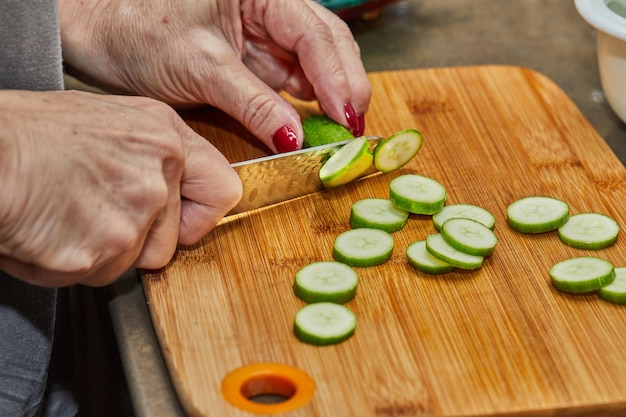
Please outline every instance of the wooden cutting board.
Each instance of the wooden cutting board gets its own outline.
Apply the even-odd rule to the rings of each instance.
[[[594,294],[572,296],[554,290],[547,275],[552,264],[573,256],[594,255],[626,267],[626,229],[612,248],[594,252],[574,249],[561,243],[556,234],[522,235],[508,228],[504,211],[513,200],[530,195],[548,195],[568,201],[572,213],[595,211],[610,215],[626,228],[626,170],[565,94],[552,81],[530,70],[516,67],[488,66],[371,73],[373,95],[365,133],[385,136],[411,126],[423,132],[425,142],[417,158],[399,172],[371,177],[346,186],[226,219],[197,246],[180,249],[171,264],[159,272],[145,273],[142,279],[155,329],[173,382],[185,410],[192,416],[254,416],[230,404],[223,397],[219,386],[227,373],[246,365],[269,362],[294,366],[312,377],[316,387],[313,398],[303,406],[281,415],[337,417],[395,416],[624,416],[626,411],[626,306],[611,305]],[[396,232],[393,258],[382,266],[358,270],[360,281],[356,298],[347,305],[357,316],[357,333],[340,345],[320,348],[300,343],[292,334],[293,315],[305,304],[292,294],[294,272],[310,262],[331,259],[332,242],[339,233],[347,229],[351,202],[364,197],[387,197],[390,179],[405,173],[417,173],[436,179],[448,188],[448,203],[470,203],[482,206],[494,214],[499,245],[480,270],[429,277],[410,268],[404,255],[407,245],[435,231],[428,216],[412,216],[404,230]],[[213,109],[184,114],[190,125],[221,148],[232,161],[268,154],[241,126]],[[303,114],[316,109],[310,105],[302,106]]]

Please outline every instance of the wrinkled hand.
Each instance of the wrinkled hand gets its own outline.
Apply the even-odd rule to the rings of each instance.
[[[0,269],[33,284],[48,286],[61,286],[73,284],[102,285],[110,283],[131,266],[152,269],[162,267],[171,259],[177,244],[192,244],[204,236],[237,202],[241,194],[240,180],[220,153],[205,140],[190,129],[169,106],[148,98],[101,96],[85,93],[0,91],[0,191]]]
[[[360,51],[347,25],[330,11],[310,0],[108,0],[61,0],[59,4],[65,60],[76,70],[116,91],[153,97],[174,105],[193,104],[210,104],[223,110],[239,121],[274,151],[293,150],[302,146],[302,128],[298,113],[276,91],[283,90],[298,98],[307,99],[316,98],[324,112],[359,135],[364,131],[364,116],[369,104],[371,90],[360,56]]]

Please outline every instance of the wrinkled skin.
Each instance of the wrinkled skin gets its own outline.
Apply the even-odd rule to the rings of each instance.
[[[65,63],[88,80],[110,92],[144,97],[97,95],[87,93],[0,91],[0,265],[1,269],[25,281],[41,286],[64,286],[79,283],[96,286],[109,284],[131,266],[149,269],[162,267],[171,259],[177,244],[193,244],[209,232],[241,197],[241,182],[222,155],[207,141],[194,133],[169,106],[151,98],[176,106],[212,104],[236,118],[273,151],[277,151],[271,136],[283,126],[293,127],[302,145],[302,130],[298,113],[276,92],[282,90],[302,99],[316,98],[325,113],[348,127],[343,104],[351,103],[356,113],[366,113],[371,92],[356,44],[344,22],[311,0],[58,0]]]
[[[271,138],[278,129],[288,124],[298,135],[298,146],[302,145],[302,130],[299,114],[275,92],[283,90],[298,98],[309,99],[316,98],[324,112],[348,128],[343,104],[351,102],[356,113],[366,113],[371,92],[360,57],[360,52],[346,24],[329,11],[311,0],[60,0],[60,11],[65,61],[96,84],[113,91],[153,97],[173,105],[208,104],[220,108],[238,120],[275,152]]]
[[[0,268],[25,281],[42,286],[63,286],[78,283],[98,286],[110,283],[131,266],[150,269],[162,267],[170,260],[178,243],[191,244],[203,237],[237,202],[241,195],[241,182],[223,156],[207,141],[191,130],[169,106],[148,98],[105,96],[74,92],[36,92],[0,91],[0,188],[2,192],[0,203]]]

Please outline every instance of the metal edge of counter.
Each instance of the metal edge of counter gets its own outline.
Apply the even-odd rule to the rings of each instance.
[[[152,323],[137,270],[131,269],[108,288],[111,294],[108,303],[109,310],[116,314],[109,314],[116,337],[118,349],[123,365],[123,370],[126,378],[133,409],[136,417],[181,417],[185,416],[167,370]]]

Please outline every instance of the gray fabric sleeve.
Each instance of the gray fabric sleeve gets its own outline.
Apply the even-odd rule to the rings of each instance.
[[[47,376],[53,343],[57,297],[57,289],[35,287],[13,278],[0,271],[0,417],[32,417],[39,416],[47,380]],[[62,60],[56,0],[0,0],[0,89],[49,90],[58,90],[63,88]]]
[[[4,417],[29,417],[39,415],[42,399],[46,384],[48,365],[52,348],[55,319],[56,289],[35,287],[13,278],[0,271],[0,414]]]
[[[58,22],[58,14],[56,1],[44,0],[0,0],[0,89],[55,90],[63,89],[62,59],[60,33]]]

